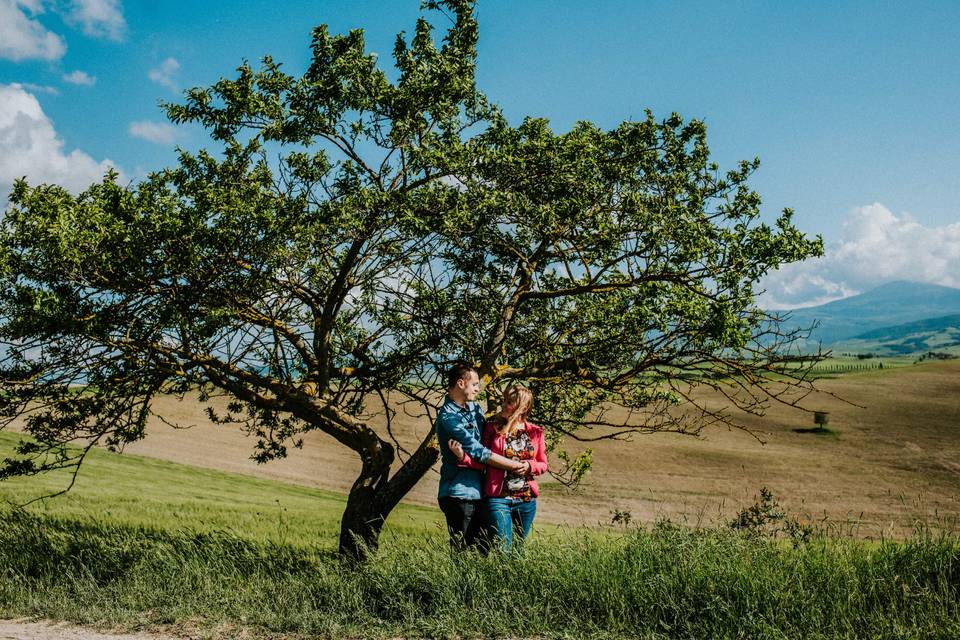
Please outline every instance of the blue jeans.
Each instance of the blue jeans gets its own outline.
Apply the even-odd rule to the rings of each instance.
[[[494,534],[498,540],[499,548],[506,553],[511,549],[515,531],[518,536],[518,546],[529,535],[536,512],[536,498],[528,501],[505,497],[492,497],[487,499],[489,518]]]

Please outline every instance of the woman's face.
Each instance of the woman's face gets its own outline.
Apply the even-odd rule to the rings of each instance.
[[[517,405],[516,401],[504,401],[504,403],[501,412],[502,415],[507,416],[511,415],[514,411],[516,409]]]

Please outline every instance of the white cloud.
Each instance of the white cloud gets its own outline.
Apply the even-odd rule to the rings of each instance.
[[[127,25],[123,16],[119,0],[73,0],[68,7],[65,16],[70,23],[81,27],[84,33],[92,37],[105,38],[116,41],[122,40],[126,33]]]
[[[811,306],[863,292],[889,281],[904,280],[960,287],[960,222],[939,227],[925,227],[908,214],[896,215],[879,202],[852,210],[844,223],[839,241],[825,244],[825,257],[787,266],[764,278],[763,286],[768,292],[759,298],[760,305],[769,309],[784,309]]]
[[[5,208],[7,197],[15,179],[26,176],[31,184],[48,183],[58,184],[76,193],[102,178],[104,173],[115,164],[107,158],[99,162],[83,151],[76,149],[67,153],[64,141],[57,135],[52,122],[43,111],[36,97],[17,84],[6,85],[0,84],[0,200],[0,209]]]
[[[132,136],[144,139],[159,144],[171,144],[177,138],[177,129],[171,125],[164,122],[142,121],[137,121],[130,124],[128,130]]]
[[[12,83],[12,85],[23,89],[32,93],[43,93],[51,95],[59,95],[60,91],[56,87],[45,85],[41,85],[30,83]]]
[[[161,63],[159,67],[149,70],[148,75],[149,79],[175,92],[179,92],[179,87],[174,77],[179,73],[180,65],[176,58],[168,57]]]
[[[96,77],[92,76],[81,70],[76,70],[68,74],[64,74],[62,78],[65,82],[76,85],[87,86],[93,86],[96,82]]]
[[[57,60],[65,54],[66,46],[63,40],[57,35],[47,30],[35,17],[44,10],[39,0],[0,0],[0,58],[16,61],[32,59],[49,60]]]
[[[25,0],[0,0],[0,58],[16,61],[35,59],[52,61],[62,58],[66,51],[66,45],[62,37],[44,27],[36,17],[44,12],[45,4],[55,12],[61,14],[69,24],[80,27],[84,33],[90,36],[118,41],[124,38],[127,26],[118,0],[72,0],[68,3],[63,1]]]

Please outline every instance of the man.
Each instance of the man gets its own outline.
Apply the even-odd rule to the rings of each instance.
[[[458,460],[446,444],[452,439],[458,441],[470,457],[484,464],[519,473],[525,472],[526,468],[524,464],[493,453],[480,443],[485,417],[478,403],[474,401],[480,391],[480,381],[477,371],[470,365],[459,363],[452,366],[447,375],[447,393],[444,404],[439,410],[434,427],[440,445],[441,463],[438,501],[447,523],[451,546],[459,550],[476,544],[482,528],[481,498],[482,472],[476,470],[458,466]]]

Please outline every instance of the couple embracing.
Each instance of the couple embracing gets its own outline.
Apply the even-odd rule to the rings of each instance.
[[[534,477],[547,472],[547,458],[542,427],[526,421],[533,405],[533,394],[523,386],[513,385],[505,391],[500,412],[487,421],[476,399],[480,391],[478,372],[468,364],[455,364],[447,374],[447,397],[437,415],[435,430],[441,448],[441,465],[438,501],[446,520],[452,548],[459,549],[482,545],[486,535],[492,535],[502,551],[509,551],[515,542],[520,545],[529,533],[535,516],[539,490]]]

